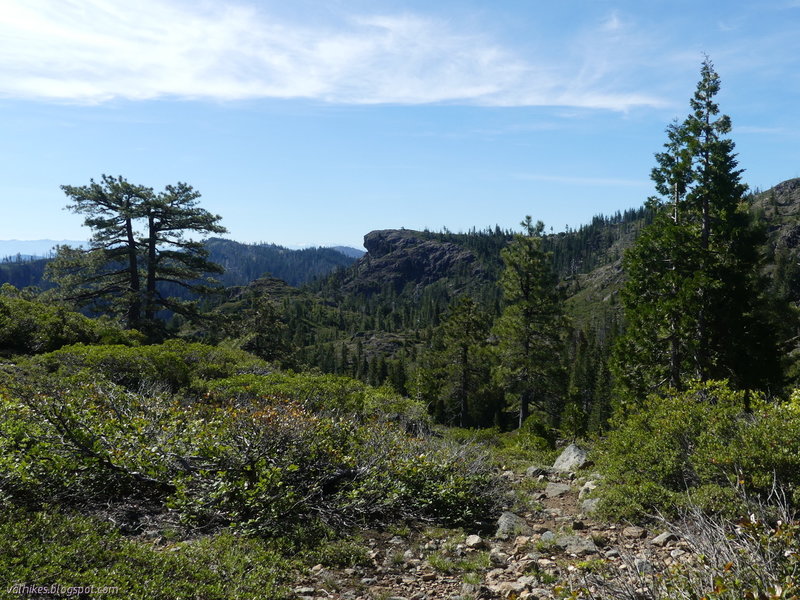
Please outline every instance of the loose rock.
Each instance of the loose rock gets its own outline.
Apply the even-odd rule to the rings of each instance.
[[[571,490],[570,486],[566,484],[554,483],[548,483],[544,491],[545,496],[548,498],[553,498],[560,497],[566,494]]]
[[[595,490],[599,486],[595,480],[589,480],[584,483],[579,492],[578,498],[582,499]]]
[[[502,539],[507,539],[512,536],[521,535],[530,535],[533,533],[530,527],[524,519],[513,513],[507,511],[501,514],[497,524],[498,528],[496,532],[495,537]]]
[[[647,560],[642,558],[638,558],[634,560],[634,566],[637,572],[641,574],[651,574],[654,572],[654,568],[652,564]]]
[[[546,475],[550,473],[551,469],[547,467],[535,466],[530,466],[526,471],[526,476],[528,477],[535,478]]]
[[[577,536],[559,536],[556,540],[556,544],[566,552],[569,554],[573,554],[579,557],[598,553],[599,551],[594,542],[589,538]]]
[[[581,504],[581,511],[586,515],[590,515],[596,512],[598,508],[600,500],[599,498],[590,498],[585,500]]]
[[[675,541],[679,538],[676,535],[670,532],[664,532],[654,538],[650,544],[661,547],[665,546],[669,541]]]
[[[640,527],[634,526],[626,526],[622,531],[623,537],[631,539],[640,539],[646,537],[646,530]]]
[[[575,444],[570,444],[561,454],[554,463],[552,469],[558,472],[570,472],[581,468],[588,463],[587,452]]]

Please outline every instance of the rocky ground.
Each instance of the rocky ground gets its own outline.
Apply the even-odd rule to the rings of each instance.
[[[530,467],[524,475],[509,471],[504,473],[515,489],[516,507],[527,505],[528,510],[505,511],[498,521],[494,535],[480,535],[476,532],[426,529],[368,533],[364,539],[369,551],[369,566],[333,569],[317,565],[295,589],[296,598],[303,599],[382,600],[484,599],[507,598],[522,600],[558,598],[579,587],[592,591],[603,582],[609,582],[634,596],[648,586],[648,578],[673,564],[695,560],[689,544],[668,531],[653,531],[627,524],[607,524],[591,517],[597,502],[590,496],[600,479],[600,475],[591,473],[584,454],[577,447],[569,446],[552,467]]]

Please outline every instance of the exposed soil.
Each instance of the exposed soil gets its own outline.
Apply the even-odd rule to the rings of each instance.
[[[551,471],[534,477],[504,472],[518,491],[516,497],[527,501],[529,508],[515,513],[519,520],[505,512],[497,534],[480,537],[473,532],[420,529],[416,531],[366,534],[365,541],[372,565],[335,570],[317,564],[295,588],[296,597],[306,599],[378,600],[489,599],[511,598],[521,600],[558,598],[559,594],[580,587],[592,589],[592,577],[616,578],[634,589],[647,584],[647,578],[674,563],[694,560],[688,544],[675,536],[628,525],[602,523],[583,512],[592,508],[584,503],[586,491],[580,492],[587,481],[593,482],[600,477],[594,474],[555,473]],[[502,533],[503,518],[516,524],[516,531]]]

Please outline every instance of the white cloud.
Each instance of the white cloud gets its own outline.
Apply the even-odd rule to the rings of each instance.
[[[622,20],[621,20],[617,11],[613,11],[606,19],[601,25],[601,29],[608,32],[613,32],[621,30],[623,26]]]
[[[101,102],[113,99],[195,98],[221,100],[268,98],[308,98],[334,103],[463,103],[496,106],[556,105],[624,110],[641,105],[661,105],[658,99],[643,93],[609,90],[608,82],[601,84],[599,74],[607,74],[612,67],[589,61],[595,76],[590,77],[581,69],[521,56],[479,33],[455,31],[448,23],[409,14],[352,17],[335,26],[302,26],[280,21],[253,6],[225,2],[183,3],[173,0],[0,0],[0,97],[86,102]],[[615,35],[622,25],[616,14],[604,26]]]

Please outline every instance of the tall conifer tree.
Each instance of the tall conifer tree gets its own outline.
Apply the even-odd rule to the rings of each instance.
[[[447,362],[446,368],[447,378],[444,391],[454,403],[458,414],[458,423],[460,427],[474,426],[470,412],[477,413],[481,393],[489,380],[488,339],[491,323],[489,317],[469,296],[465,296],[453,303],[449,314],[442,326],[444,335],[444,356]]]
[[[558,402],[563,396],[564,374],[561,361],[565,328],[562,299],[557,287],[557,279],[551,267],[550,255],[541,249],[544,225],[541,221],[534,224],[528,215],[522,223],[523,233],[515,235],[513,241],[501,252],[504,268],[500,279],[506,305],[495,326],[499,342],[500,364],[498,374],[506,389],[519,398],[519,426],[529,417],[531,405],[546,410],[553,421],[557,421],[559,409]]]
[[[624,390],[639,398],[664,385],[680,389],[691,379],[729,379],[737,387],[766,389],[780,380],[776,338],[766,313],[758,247],[762,235],[749,213],[733,143],[726,135],[731,131],[731,120],[720,113],[714,98],[721,84],[710,60],[704,60],[700,81],[690,102],[692,111],[683,122],[669,125],[663,152],[656,154],[657,165],[651,175],[660,196],[649,200],[658,213],[622,261],[628,279],[621,293],[628,327],[616,348],[614,360],[615,375]]]

